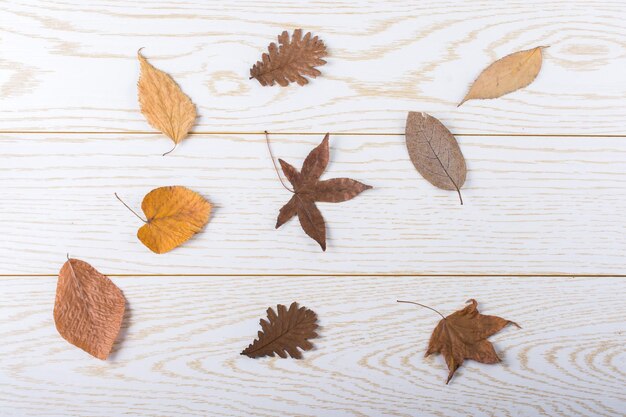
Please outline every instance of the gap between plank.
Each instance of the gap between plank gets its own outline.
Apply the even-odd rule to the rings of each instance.
[[[390,273],[352,274],[348,273],[328,274],[293,274],[275,273],[269,274],[265,273],[257,274],[146,274],[139,273],[137,274],[104,274],[110,277],[303,277],[403,277],[450,277],[455,278],[498,277],[527,278],[536,277],[559,278],[626,278],[626,274],[522,274],[414,274]],[[0,278],[21,277],[58,277],[58,274],[0,274]]]
[[[558,137],[581,138],[626,138],[626,134],[576,134],[566,133],[562,134],[522,133],[453,133],[454,136],[465,137]],[[158,135],[162,133],[155,131],[42,131],[0,130],[0,134],[60,134],[75,135],[79,134],[84,135]],[[269,132],[276,136],[294,135],[305,136],[317,136],[329,133],[334,136],[404,136],[404,133],[366,132]],[[191,135],[265,135],[264,131],[255,132],[251,131],[244,132],[230,131],[221,132],[217,131],[196,131],[188,133]]]

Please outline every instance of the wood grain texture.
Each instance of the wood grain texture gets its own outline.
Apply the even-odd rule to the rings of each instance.
[[[55,278],[2,278],[3,302],[0,306],[0,407],[3,417],[42,416],[278,416],[535,416],[623,416],[626,408],[626,351],[624,278],[435,278],[277,277],[244,278],[222,277],[143,277],[113,278],[125,294],[129,309],[111,360],[102,363],[68,344],[55,332],[52,315]],[[422,358],[431,332],[439,318],[434,312],[394,302],[400,297],[426,303],[448,313],[460,308],[469,296],[477,299],[484,314],[497,314],[519,322],[523,329],[507,328],[490,339],[504,361],[499,365],[483,365],[469,360],[446,387],[447,370],[442,357]],[[238,354],[256,335],[259,320],[268,306],[295,300],[318,311],[321,337],[315,340],[315,350],[306,352],[302,361],[268,358],[253,360]]]
[[[152,63],[172,75],[198,106],[199,117],[195,131],[241,132],[269,130],[307,132],[403,132],[406,110],[425,111],[448,120],[452,133],[626,134],[626,83],[622,82],[626,59],[626,10],[623,1],[495,1],[334,1],[313,1],[290,3],[278,0],[255,1],[159,0],[124,2],[99,0],[94,2],[37,0],[26,2],[2,1],[0,9],[0,130],[150,131],[138,109],[136,86],[138,75],[137,51],[141,46]],[[326,42],[330,54],[322,76],[305,87],[267,88],[248,78],[249,68],[281,31],[299,27],[312,31]],[[550,45],[539,78],[526,89],[497,100],[468,103],[458,110],[456,106],[480,71],[500,56],[540,45]]]
[[[171,144],[164,136],[22,134],[0,136],[0,213],[0,274],[56,274],[66,254],[100,264],[105,274],[466,274],[623,274],[623,255],[626,251],[626,141],[616,138],[459,137],[469,170],[463,193],[465,205],[460,207],[457,194],[435,188],[419,175],[408,158],[403,136],[330,136],[332,159],[323,178],[350,177],[375,187],[353,200],[339,204],[319,203],[328,226],[328,249],[325,254],[302,230],[295,219],[275,230],[276,216],[290,194],[281,187],[270,161],[263,135],[251,136],[221,135],[213,136],[193,135],[170,156],[160,156]],[[165,255],[154,255],[136,239],[137,229],[143,224],[113,196],[116,191],[132,208],[139,209],[144,195],[155,187],[182,184],[201,194],[215,206],[208,226],[186,244]],[[322,137],[271,135],[275,155],[298,166]]]
[[[625,274],[626,212],[626,8],[621,0],[582,1],[328,1],[106,0],[37,0],[22,2],[0,0],[0,253],[0,413],[1,417],[41,416],[440,416],[623,416],[626,408]],[[113,276],[128,302],[122,333],[111,359],[103,364],[65,342],[55,331],[52,315],[56,278],[29,275],[57,273],[68,252]],[[329,229],[329,251],[323,254],[293,221],[274,231],[276,214],[289,196],[277,181],[261,134],[265,130],[299,134],[271,135],[276,155],[298,166],[327,130],[345,135],[331,135],[331,162],[324,178],[347,176],[375,186],[357,199],[340,205],[320,204]],[[427,310],[394,303],[399,297],[429,304],[449,314],[471,297],[479,300],[481,311],[517,321],[524,329],[506,329],[491,339],[505,362],[497,367],[467,362],[448,387],[443,359],[421,357],[438,316]],[[141,223],[113,197],[115,191],[137,210],[146,192],[163,185],[185,185],[204,195],[216,208],[205,231],[180,248],[162,257],[151,253],[134,237]],[[402,134],[408,110],[429,112],[458,135],[469,170],[461,207],[454,194],[432,187],[411,166]],[[160,157],[171,145],[163,135],[153,134],[139,111],[136,85],[139,73],[136,52],[141,47],[154,65],[171,74],[199,107],[195,131],[232,134],[193,134],[170,156]],[[323,75],[306,87],[266,88],[247,78],[250,67],[278,33],[300,27],[322,37],[331,52]],[[244,358],[238,353],[253,340],[266,307],[296,300],[319,313],[322,336],[303,361]],[[525,89],[496,100],[470,102],[455,108],[479,72],[498,57],[539,45],[550,45],[539,78]],[[621,275],[609,278],[524,277],[358,276],[367,274],[524,274]]]

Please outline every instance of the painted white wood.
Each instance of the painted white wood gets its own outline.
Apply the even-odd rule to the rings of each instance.
[[[623,255],[626,251],[626,140],[606,135],[626,135],[626,8],[623,1],[316,1],[242,0],[234,2],[198,0],[109,1],[37,0],[24,2],[0,1],[0,133],[0,328],[0,416],[9,416],[422,416],[623,416],[626,411],[626,357]],[[111,360],[102,363],[66,343],[55,331],[52,316],[56,278],[30,275],[57,273],[68,252],[113,276],[128,299],[128,312]],[[298,166],[326,131],[348,134],[331,136],[331,163],[324,177],[348,176],[375,186],[349,203],[320,205],[329,229],[329,250],[324,254],[294,221],[274,231],[276,213],[289,196],[275,177],[260,130],[300,133],[271,136],[275,154]],[[479,299],[482,311],[518,321],[524,329],[507,329],[492,338],[504,362],[496,367],[468,362],[449,386],[443,385],[447,371],[441,357],[423,360],[424,347],[438,317],[429,311],[395,303],[397,298],[421,301],[449,314],[471,297]],[[205,231],[169,255],[153,255],[134,236],[141,223],[112,196],[116,191],[135,209],[153,187],[184,184],[206,196],[216,208]],[[431,187],[411,166],[401,135],[407,110],[428,111],[456,132],[470,168],[461,207],[455,194]],[[231,132],[192,135],[172,155],[161,157],[171,142],[152,131],[139,113],[136,97],[138,67],[134,53],[140,46],[155,65],[171,73],[199,107],[196,132]],[[323,75],[304,88],[264,88],[248,78],[248,69],[280,31],[298,27],[313,31],[325,40],[331,53]],[[268,306],[297,300],[319,312],[322,336],[303,361],[245,358],[237,354],[255,337],[259,320]],[[509,53],[538,45],[550,45],[539,78],[526,89],[502,98],[456,106],[477,74],[490,62]],[[623,278],[362,276],[368,274],[619,275]]]
[[[626,63],[626,8],[622,0],[586,1],[457,1],[262,1],[152,0],[130,1],[35,0],[26,2],[3,1],[0,14],[0,130],[87,131],[152,130],[139,113],[136,95],[138,68],[135,52],[141,47],[155,65],[171,73],[199,107],[197,131],[242,132],[269,130],[307,132],[403,132],[404,117],[407,110],[435,112],[446,119],[454,133],[626,134],[626,85],[623,74]],[[304,88],[267,88],[248,78],[249,69],[281,31],[301,27],[323,37],[331,52],[323,76]],[[457,110],[456,106],[481,70],[500,56],[539,45],[550,45],[539,78],[528,88],[497,100],[467,103]]]
[[[463,192],[465,205],[461,206],[456,193],[437,189],[419,175],[408,158],[403,136],[331,136],[331,162],[323,178],[352,177],[375,187],[347,203],[318,204],[327,222],[329,240],[326,254],[302,231],[296,218],[275,231],[277,211],[291,196],[281,186],[272,167],[263,136],[193,135],[168,157],[160,156],[172,143],[161,135],[93,135],[21,134],[0,136],[0,213],[0,274],[56,274],[67,253],[99,263],[109,274],[318,274],[622,274],[626,242],[626,141],[618,138],[466,137],[458,138],[470,172]],[[214,211],[204,232],[168,254],[154,255],[136,239],[136,230],[143,224],[114,197],[115,192],[139,212],[143,196],[154,188],[166,185],[184,185],[202,194],[214,204]],[[322,136],[271,136],[275,154],[299,167],[308,152],[322,140]]]
[[[0,409],[3,417],[44,416],[322,416],[568,416],[623,416],[626,409],[626,351],[624,278],[541,278],[357,277],[173,277],[112,278],[127,297],[129,310],[111,359],[103,363],[67,343],[56,332],[52,317],[56,278],[2,277],[3,301],[0,305]],[[439,316],[416,306],[396,304],[397,297],[423,302],[447,314],[462,307],[469,296],[478,299],[480,311],[518,321],[523,329],[507,328],[490,338],[504,362],[494,366],[467,361],[446,387],[447,370],[441,356],[423,359],[425,347]],[[238,354],[254,338],[268,306],[295,300],[318,312],[321,336],[302,361],[268,358],[253,360]]]

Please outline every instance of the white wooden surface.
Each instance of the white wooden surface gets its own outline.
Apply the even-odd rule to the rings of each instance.
[[[539,416],[616,416],[624,414],[626,374],[624,319],[626,312],[623,296],[616,291],[620,281],[614,278],[502,277],[498,278],[404,277],[174,277],[114,277],[130,303],[121,337],[110,360],[103,363],[68,345],[57,335],[51,315],[55,278],[3,277],[4,301],[0,308],[0,362],[5,383],[0,391],[3,416],[110,416],[114,415],[185,416],[243,415],[248,416]],[[467,362],[446,387],[447,370],[441,357],[422,358],[429,336],[439,318],[434,312],[396,303],[397,298],[417,300],[436,306],[447,314],[464,305],[467,296],[486,301],[478,308],[519,322],[523,329],[507,328],[492,339],[504,362],[496,366]],[[254,360],[238,355],[257,333],[259,320],[268,305],[297,301],[319,312],[322,336],[302,361],[271,359]],[[28,323],[17,327],[14,322]]]
[[[3,130],[85,130],[98,131],[150,129],[137,110],[136,85],[138,66],[135,53],[141,46],[152,63],[171,73],[197,104],[200,116],[196,131],[272,131],[403,132],[403,114],[410,110],[432,111],[447,119],[453,132],[482,133],[626,134],[626,84],[622,78],[626,62],[626,9],[622,0],[526,1],[408,1],[404,0],[366,1],[322,1],[244,0],[238,1],[176,0],[104,1],[62,0],[17,2],[9,0],[0,2],[2,59],[0,91],[5,100],[1,122]],[[249,69],[281,31],[298,27],[313,31],[326,41],[330,54],[323,76],[305,88],[270,89],[248,80]],[[540,45],[550,45],[540,77],[524,91],[496,101],[474,102],[455,109],[470,84],[486,65],[505,54]]]
[[[38,1],[0,2],[0,341],[0,416],[140,415],[145,416],[432,416],[626,416],[625,331],[626,175],[626,3],[622,1],[306,1]],[[128,299],[129,311],[112,360],[100,363],[58,337],[52,319],[55,277],[68,251],[113,277]],[[274,231],[275,214],[288,197],[275,178],[260,131],[271,130],[275,154],[297,165],[328,130],[331,134],[331,163],[325,177],[348,176],[375,186],[351,202],[320,205],[329,227],[329,250],[323,254],[293,221]],[[422,359],[424,347],[438,316],[394,301],[406,297],[451,313],[471,297],[478,298],[484,312],[519,321],[523,330],[508,329],[492,338],[505,363],[494,367],[468,362],[448,387],[442,358]],[[138,222],[112,195],[116,191],[134,208],[154,186],[184,184],[205,195],[216,207],[207,229],[184,246],[164,256],[153,255],[135,239]],[[461,207],[455,194],[432,188],[411,166],[402,137],[407,110],[427,111],[440,119],[457,135],[470,169]],[[197,104],[200,116],[194,134],[168,157],[160,156],[171,144],[143,121],[136,100],[137,63],[134,55],[140,46],[155,65],[171,73]],[[249,67],[280,31],[298,27],[313,31],[327,42],[331,56],[322,76],[303,88],[264,88],[247,79]],[[266,306],[295,300],[318,311],[323,335],[303,360],[250,360],[237,355],[255,334]],[[500,99],[455,106],[481,68],[502,55],[541,44],[549,46],[540,76],[530,87]]]
[[[1,228],[6,234],[0,242],[0,269],[1,273],[55,274],[68,251],[74,256],[100,263],[108,274],[253,274],[258,273],[373,274],[623,274],[626,232],[626,138],[463,137],[459,139],[470,170],[463,190],[465,205],[461,206],[456,193],[439,190],[420,177],[409,160],[403,136],[332,136],[332,160],[324,177],[349,176],[375,187],[351,201],[339,204],[320,204],[330,235],[326,254],[302,230],[296,219],[274,230],[278,210],[291,196],[281,186],[272,167],[263,135],[193,135],[170,156],[160,156],[172,143],[160,136],[11,134],[0,136],[3,159],[0,182],[3,191]],[[167,255],[154,255],[137,240],[136,231],[143,224],[113,196],[116,191],[129,205],[139,210],[144,195],[156,186],[185,184],[205,196],[216,206],[205,232]],[[322,136],[273,136],[274,153],[299,166]]]

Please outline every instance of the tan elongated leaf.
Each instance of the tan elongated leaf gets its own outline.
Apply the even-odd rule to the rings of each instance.
[[[542,65],[542,50],[545,46],[541,46],[531,49],[517,52],[506,56],[493,63],[481,72],[462,101],[459,106],[471,99],[486,99],[497,98],[527,86],[537,77]]]
[[[425,179],[435,186],[445,190],[456,190],[463,205],[463,202],[460,190],[465,182],[467,170],[464,157],[456,140],[449,130],[437,119],[423,112],[409,112],[407,119],[405,136],[408,152],[411,160],[415,167]]]
[[[121,326],[125,309],[125,299],[120,289],[107,277],[99,272],[89,264],[81,260],[68,258],[59,273],[54,310],[54,318],[56,327],[60,335],[70,343],[84,350],[93,356],[103,360],[107,358],[110,353]]]
[[[440,353],[444,356],[449,372],[446,384],[450,381],[456,371],[463,363],[466,358],[487,364],[493,364],[501,362],[491,343],[486,339],[510,324],[514,325],[519,328],[520,326],[513,322],[500,317],[480,314],[477,308],[477,301],[470,298],[466,307],[441,319],[432,333],[425,356],[435,353]],[[441,315],[438,311],[418,303],[413,303],[430,309]]]
[[[195,122],[196,116],[196,109],[190,98],[184,94],[178,85],[169,75],[153,66],[143,57],[139,50],[138,55],[141,71],[138,83],[138,95],[141,111],[149,124],[169,137],[175,143],[174,148],[163,155],[172,151],[188,134]]]
[[[373,187],[349,178],[338,178],[326,180],[319,180],[330,160],[329,146],[329,134],[326,134],[321,144],[312,150],[304,161],[301,172],[291,165],[281,159],[279,161],[284,174],[292,185],[294,196],[281,208],[277,219],[276,228],[278,228],[292,218],[297,215],[301,226],[305,233],[317,242],[324,251],[326,250],[326,228],[324,218],[314,202],[329,202],[334,203],[347,201],[355,197],[364,191]]]
[[[283,305],[277,305],[277,313],[271,308],[267,308],[267,320],[261,319],[260,323],[262,330],[258,332],[258,338],[240,354],[253,358],[278,355],[282,358],[289,356],[296,359],[302,359],[301,349],[305,351],[312,349],[313,345],[309,340],[317,337],[316,329],[318,328],[316,313],[305,307],[298,308],[298,304],[294,301],[288,309]]]
[[[291,41],[287,31],[282,32],[278,37],[279,46],[272,42],[268,48],[268,53],[262,54],[262,60],[257,62],[250,70],[251,78],[255,78],[264,86],[273,86],[276,82],[281,86],[286,86],[291,82],[297,82],[300,86],[309,83],[305,75],[314,78],[322,73],[314,67],[327,63],[321,58],[327,55],[326,48],[323,42],[309,32],[302,37],[302,29],[295,29]]]

